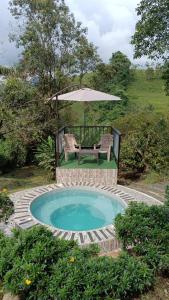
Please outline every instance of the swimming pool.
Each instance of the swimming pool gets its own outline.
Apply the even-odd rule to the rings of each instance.
[[[83,231],[96,229],[104,227],[112,224],[117,214],[124,212],[126,206],[124,202],[122,201],[116,196],[100,191],[86,189],[80,188],[70,188],[68,189],[64,189],[56,190],[43,194],[35,199],[30,205],[30,210],[33,216],[39,221],[44,224],[50,225],[50,226],[64,230],[77,231]]]

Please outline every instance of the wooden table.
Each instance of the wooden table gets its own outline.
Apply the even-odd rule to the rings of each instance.
[[[96,159],[98,164],[99,162],[99,150],[95,149],[80,149],[78,153],[78,164],[80,164],[80,158],[83,156],[87,156],[91,155],[89,156],[94,156]]]

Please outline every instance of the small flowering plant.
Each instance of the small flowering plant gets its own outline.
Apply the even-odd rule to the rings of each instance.
[[[76,258],[72,256],[69,258],[69,262],[72,263],[74,263],[76,260]]]
[[[2,221],[7,222],[7,221],[10,216],[14,211],[14,206],[12,201],[11,200],[8,195],[8,190],[6,188],[2,188],[4,189],[0,190],[0,222]]]
[[[26,286],[30,286],[32,284],[32,280],[31,280],[27,278],[27,280],[26,278],[24,282]]]

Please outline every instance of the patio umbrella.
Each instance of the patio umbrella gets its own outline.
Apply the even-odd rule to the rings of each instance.
[[[67,93],[61,94],[59,96],[59,93],[55,95],[50,99],[52,100],[59,101],[84,102],[84,103],[100,101],[117,101],[121,100],[119,97],[92,89],[88,88],[80,88],[80,89],[72,91]],[[84,112],[84,121],[85,119],[85,110]]]
[[[62,91],[59,92],[50,98],[50,100],[56,101],[56,113],[57,121],[59,120],[58,103],[58,101],[83,102],[87,103],[99,101],[120,101],[121,99],[119,97],[92,89],[84,87],[81,88],[67,93],[61,94]],[[58,161],[58,155],[56,150],[56,155]],[[58,132],[57,134],[57,138],[56,139],[58,143]],[[84,112],[84,122],[85,120],[85,110]],[[56,148],[58,149],[58,145]]]

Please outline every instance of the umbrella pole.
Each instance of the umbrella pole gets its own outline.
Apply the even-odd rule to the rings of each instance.
[[[58,101],[58,97],[56,94],[55,108],[56,124],[57,129],[56,133],[55,144],[55,167],[56,169],[59,165],[59,116]]]

